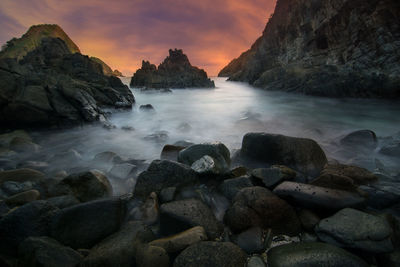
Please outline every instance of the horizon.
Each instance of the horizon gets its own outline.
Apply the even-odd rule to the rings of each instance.
[[[0,46],[14,37],[19,38],[33,25],[42,24],[58,24],[78,46],[83,54],[100,58],[113,69],[117,69],[127,76],[131,76],[141,66],[142,60],[149,61],[153,64],[158,65],[167,57],[169,49],[182,49],[193,65],[205,70],[209,76],[217,76],[219,71],[235,58],[250,48],[256,39],[260,37],[267,22],[275,7],[276,0],[252,0],[247,3],[232,0],[228,1],[219,0],[215,1],[207,0],[201,2],[193,1],[171,1],[119,0],[111,5],[105,1],[83,0],[78,3],[64,2],[60,3],[54,0],[35,0],[31,1],[23,0],[3,0],[0,4],[0,22],[3,26],[0,30]],[[213,5],[213,9],[208,8]]]

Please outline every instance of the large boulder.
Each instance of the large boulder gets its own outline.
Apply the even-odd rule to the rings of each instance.
[[[19,262],[18,261],[19,266],[34,266],[53,267],[57,266],[62,267],[74,267],[78,265],[83,259],[82,255],[76,251],[68,247],[64,246],[55,240],[45,236],[40,237],[30,237],[24,240],[20,245],[18,250]]]
[[[58,211],[52,219],[50,224],[51,230],[51,236],[63,244],[77,249],[80,248],[90,248],[106,237],[114,233],[119,229],[125,214],[125,201],[116,198],[112,199],[98,200],[77,205]]]
[[[321,173],[321,176],[339,176],[349,178],[352,180],[355,185],[359,185],[368,184],[377,181],[378,177],[376,175],[365,169],[360,167],[350,165],[336,164],[329,164],[324,167],[324,168]]]
[[[340,140],[340,143],[346,147],[354,149],[367,149],[372,150],[376,148],[377,146],[377,139],[376,135],[373,131],[367,130],[360,130],[348,134]]]
[[[91,249],[88,256],[84,260],[80,266],[85,267],[89,267],[94,266],[98,267],[117,266],[124,267],[135,266],[136,260],[135,256],[137,247],[154,239],[154,236],[150,229],[145,226],[142,222],[136,221],[132,221],[123,226],[119,231],[108,237],[103,240],[92,248]]]
[[[60,195],[67,195],[67,194],[75,196],[79,201],[84,202],[89,201],[100,198],[109,197],[112,195],[112,187],[109,181],[105,175],[100,172],[96,171],[85,172],[76,174],[72,174],[68,176],[59,182],[55,187],[53,194]]]
[[[193,184],[197,182],[197,177],[195,172],[189,167],[183,164],[171,161],[165,160],[154,160],[150,165],[146,171],[142,172],[138,177],[136,185],[134,191],[134,196],[141,198],[146,198],[152,192],[159,194],[163,188],[170,187],[181,187]]]
[[[365,203],[366,199],[356,193],[312,185],[293,182],[284,182],[277,186],[273,191],[275,194],[297,205],[312,209],[333,210],[339,210],[348,207],[362,207]]]
[[[327,162],[326,155],[319,145],[314,141],[310,139],[298,138],[265,133],[248,133],[243,138],[241,152],[242,157],[262,163],[272,165],[276,164],[281,165],[285,165],[310,176],[317,176],[321,171]]]
[[[266,188],[260,187],[249,187],[241,190],[235,197],[232,205],[226,212],[224,218],[225,223],[236,233],[243,231],[255,226],[265,229],[272,228],[273,234],[285,234],[294,235],[299,233],[301,229],[299,220],[294,209],[285,201],[279,198]]]
[[[35,201],[22,206],[10,212],[0,220],[0,251],[7,254],[14,255],[16,254],[19,244],[28,237],[39,236],[45,236],[49,234],[48,226],[53,214],[58,209],[45,201],[39,200],[41,201]]]
[[[195,199],[187,199],[166,203],[160,206],[160,223],[161,231],[166,235],[176,234],[196,226],[202,226],[205,230],[208,236],[212,239],[214,239],[220,236],[222,232],[222,225],[217,220],[211,209],[205,204],[199,200]]]
[[[385,218],[380,217],[349,208],[345,208],[331,217],[321,220],[315,229],[316,232],[319,238],[325,242],[333,244],[338,246],[358,249],[374,253],[385,253],[393,251],[393,245],[391,241],[391,235],[393,231]]]
[[[300,266],[315,267],[321,266],[328,267],[340,267],[344,266],[363,267],[369,266],[368,264],[358,257],[342,249],[325,243],[307,242],[303,243],[295,243],[283,245],[275,247],[268,251],[268,266],[273,267],[302,267]]]
[[[230,158],[230,153],[228,149],[224,144],[218,142],[216,143],[212,143],[198,144],[190,146],[180,151],[178,155],[178,161],[184,164],[191,166],[196,162],[200,160],[205,156],[211,157],[213,162],[213,168],[212,172],[217,173],[225,173],[229,171],[231,161]]]
[[[183,250],[189,246],[201,241],[204,241],[208,239],[207,235],[203,227],[197,226],[183,232],[167,237],[155,240],[150,242],[149,245],[161,247],[165,249],[169,253],[174,253],[179,252]]]
[[[197,243],[185,249],[175,260],[173,266],[176,267],[187,267],[185,266],[200,267],[206,266],[213,267],[222,267],[241,266],[245,266],[246,262],[246,254],[238,247],[232,243],[228,242],[216,242],[206,241]]]
[[[165,160],[177,161],[179,152],[187,147],[185,146],[172,145],[168,144],[163,147],[160,157],[160,159]]]

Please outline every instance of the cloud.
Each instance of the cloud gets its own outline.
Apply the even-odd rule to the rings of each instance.
[[[106,62],[113,68],[118,68],[126,74],[131,74],[140,66],[142,59],[149,60],[158,65],[167,54],[169,48],[182,48],[194,65],[204,68],[211,75],[216,75],[221,68],[250,47],[253,42],[260,36],[269,16],[273,11],[275,0],[250,0],[246,1],[234,0],[121,0],[108,1],[98,0],[60,1],[56,0],[0,0],[0,22],[2,26],[0,38],[0,44],[14,37],[22,35],[30,25],[44,23],[55,23],[61,26],[80,48],[83,53],[102,58]]]

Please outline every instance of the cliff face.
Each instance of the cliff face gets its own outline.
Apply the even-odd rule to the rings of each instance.
[[[130,90],[116,77],[104,75],[102,65],[81,54],[72,52],[69,45],[59,38],[48,37],[40,40],[40,44],[21,59],[16,58],[0,58],[0,128],[53,127],[66,127],[78,124],[106,120],[102,107],[130,108],[134,102],[134,98]]]
[[[400,2],[396,0],[328,0],[324,1],[316,0],[278,0],[275,11],[268,23],[261,37],[254,43],[250,49],[234,60],[220,72],[219,76],[228,77],[234,81],[246,81],[255,86],[271,90],[282,90],[323,96],[380,97],[400,97]]]
[[[205,71],[191,65],[187,56],[180,50],[174,49],[176,50],[169,50],[169,56],[157,67],[146,60],[142,62],[142,66],[133,76],[130,85],[133,87],[142,87],[159,89],[162,88],[192,88],[196,87],[201,88],[210,88],[215,87],[214,82],[209,79]]]
[[[65,42],[67,48],[70,53],[81,53],[78,47],[69,37],[63,30],[62,28],[57,25],[53,24],[42,24],[38,25],[31,26],[27,32],[20,38],[14,38],[8,42],[4,48],[0,53],[0,58],[14,58],[18,60],[22,59],[26,55],[40,46],[43,39],[48,38],[59,38]]]

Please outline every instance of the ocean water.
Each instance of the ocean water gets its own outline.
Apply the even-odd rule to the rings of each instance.
[[[138,89],[132,89],[136,99],[136,104],[131,111],[112,112],[110,120],[117,128],[110,130],[105,129],[100,126],[88,126],[54,132],[36,133],[44,147],[50,149],[49,153],[55,153],[73,148],[79,151],[87,161],[99,152],[112,151],[126,157],[150,161],[159,158],[163,146],[181,140],[185,140],[196,143],[220,141],[227,145],[232,150],[240,148],[243,136],[248,132],[267,132],[314,139],[321,145],[329,157],[349,164],[349,157],[344,157],[338,142],[342,136],[356,130],[367,129],[373,130],[380,137],[392,136],[400,131],[400,104],[385,100],[333,99],[278,92],[271,92],[255,88],[244,83],[230,82],[223,78],[214,78],[216,89],[185,89],[173,90],[169,93],[155,92],[142,92]],[[383,164],[395,172],[400,166],[396,160],[381,155],[377,152],[379,148],[374,153],[353,155],[354,159],[351,163],[368,167],[373,170],[376,157]],[[141,111],[139,106],[150,103],[154,108],[155,112]],[[124,83],[129,84],[129,78],[122,78]],[[127,131],[127,127],[133,128]]]

